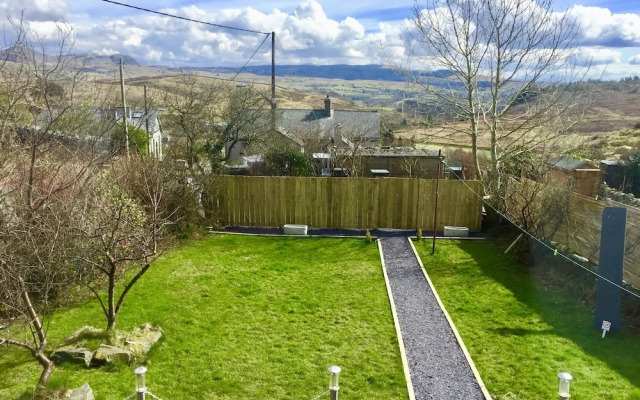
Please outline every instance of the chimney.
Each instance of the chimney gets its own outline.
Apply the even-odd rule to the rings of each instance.
[[[325,117],[330,117],[331,115],[331,100],[329,96],[328,94],[324,101],[325,105],[324,112]]]

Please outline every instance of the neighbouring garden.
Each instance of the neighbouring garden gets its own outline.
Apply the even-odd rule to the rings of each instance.
[[[162,327],[165,336],[152,349],[146,361],[148,390],[165,400],[199,399],[310,399],[327,389],[329,376],[326,370],[331,364],[343,367],[340,394],[346,398],[379,399],[399,399],[408,397],[397,342],[376,245],[359,240],[275,238],[219,235],[184,244],[157,261],[131,292],[119,318],[118,329],[124,330],[149,322]],[[86,369],[80,366],[63,364],[55,367],[49,386],[73,388],[88,382],[99,400],[122,400],[134,391],[133,365],[117,364],[101,368]],[[31,398],[41,368],[23,348],[7,347],[0,354],[0,399]],[[51,351],[65,337],[84,325],[91,324],[101,327],[105,320],[96,301],[88,300],[54,313],[49,320],[48,335]]]
[[[557,398],[557,373],[563,371],[573,374],[571,394],[574,399],[640,399],[640,366],[637,359],[640,349],[638,337],[626,332],[610,332],[605,339],[601,339],[601,332],[593,327],[594,316],[590,308],[567,293],[541,283],[533,277],[533,270],[517,261],[494,244],[482,241],[438,241],[435,256],[431,256],[431,241],[415,242],[426,269],[463,339],[489,391],[498,400],[533,400]]]

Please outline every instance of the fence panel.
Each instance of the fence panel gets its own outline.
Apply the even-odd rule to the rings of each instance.
[[[220,180],[218,200],[220,223],[224,225],[247,226],[282,226],[287,223],[307,224],[311,227],[338,228],[361,228],[432,229],[435,194],[435,180],[396,178],[373,179],[367,178],[322,178],[222,176]],[[473,191],[479,192],[481,188],[480,182],[468,181],[440,180],[438,207],[438,229],[442,230],[445,225],[467,226],[471,231],[479,231],[481,222],[481,200]]]
[[[566,246],[570,252],[578,254],[587,258],[596,265],[599,261],[600,239],[602,221],[602,214],[605,206],[622,207],[627,207],[626,242],[626,250],[625,254],[623,280],[640,288],[640,210],[623,204],[611,201],[598,201],[576,193],[570,193],[569,202],[564,217],[557,225],[552,227],[553,239],[561,246]],[[541,213],[544,209],[543,192],[557,190],[557,188],[537,184],[541,193],[531,205],[531,213]],[[536,183],[530,181],[522,180],[519,187],[512,187],[513,192],[519,191],[524,193]],[[511,196],[508,201],[511,212],[518,210],[519,202],[521,207],[523,201]],[[519,185],[512,181],[511,185]]]

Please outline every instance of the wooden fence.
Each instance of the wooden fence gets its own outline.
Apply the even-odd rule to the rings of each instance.
[[[365,229],[386,228],[431,230],[433,226],[435,189],[435,180],[392,178],[369,179],[365,178],[321,178],[224,176],[220,178],[218,203],[220,222],[225,225],[240,226],[282,226],[289,223],[302,224],[318,228],[356,228]],[[438,201],[438,230],[442,230],[445,225],[466,226],[472,231],[480,231],[482,202],[474,192],[481,193],[481,183],[476,181],[441,180]]]
[[[620,207],[627,207],[626,238],[626,252],[624,260],[624,270],[623,277],[625,281],[640,288],[640,210],[620,203],[609,201],[598,201],[576,193],[571,193],[569,197],[566,212],[561,223],[557,225],[552,238],[561,246],[566,246],[570,252],[575,253],[587,258],[596,265],[599,261],[600,239],[602,220],[602,214],[605,206]],[[509,202],[508,206],[513,209],[521,207],[513,197],[508,197]],[[545,207],[540,204],[534,204],[532,208],[535,212],[539,212]],[[520,181],[520,185],[534,185],[534,181]],[[512,187],[510,190],[524,192],[528,189],[521,187],[520,188]],[[544,188],[543,191],[559,190],[556,188]],[[540,195],[536,200],[542,202],[544,196]]]

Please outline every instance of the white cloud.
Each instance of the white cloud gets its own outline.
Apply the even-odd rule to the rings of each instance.
[[[15,17],[19,16],[23,11],[25,20],[30,21],[61,21],[67,18],[70,8],[69,4],[63,0],[0,0],[0,8]]]
[[[588,7],[576,5],[567,12],[571,17],[575,18],[579,26],[579,33],[578,40],[582,43],[588,45],[600,45],[612,47],[625,47],[640,46],[640,14],[624,13],[613,14],[609,9],[597,7]]]
[[[622,55],[620,51],[604,48],[582,47],[578,49],[573,57],[574,61],[579,65],[583,66],[596,65],[620,63]]]
[[[77,34],[76,51],[93,54],[125,53],[132,56],[142,63],[181,65],[236,66],[243,65],[264,39],[264,35],[227,30],[108,5],[89,6],[80,0],[0,0],[0,7],[15,16],[23,9],[29,25],[40,35],[51,35],[55,33],[55,22],[69,20]],[[292,0],[274,0],[268,6],[281,8],[269,10],[265,7],[222,8],[225,3],[192,5],[179,8],[167,8],[162,11],[180,16],[258,31],[277,33],[277,62],[283,64],[306,63],[329,64],[365,64],[404,63],[408,52],[403,41],[413,26],[409,20],[366,25],[374,30],[366,30],[362,21],[351,17],[329,17],[327,10],[335,13],[337,9],[354,9],[344,0],[322,0],[325,7],[315,0],[306,0],[291,8]],[[619,65],[640,65],[640,54],[622,62],[634,52],[640,52],[640,15],[615,13],[605,8],[575,5],[568,12],[579,24],[577,40],[581,47],[573,60],[585,65],[589,59],[593,65],[612,65],[616,71],[622,70]],[[252,60],[252,65],[264,65],[270,62],[270,41],[268,39]],[[367,4],[373,13],[391,5],[388,1],[372,0],[372,5]],[[141,0],[141,5],[155,9],[172,2],[161,0],[155,6],[151,0]],[[117,11],[117,16],[96,13],[100,6]],[[436,58],[429,61],[432,68],[438,68]],[[247,0],[241,0],[232,4],[252,4]],[[616,49],[624,46],[630,47],[621,53]],[[84,14],[72,14],[71,8],[78,10]],[[406,15],[411,13],[409,4]],[[425,55],[423,49],[417,54]],[[348,15],[346,11],[338,14]]]

